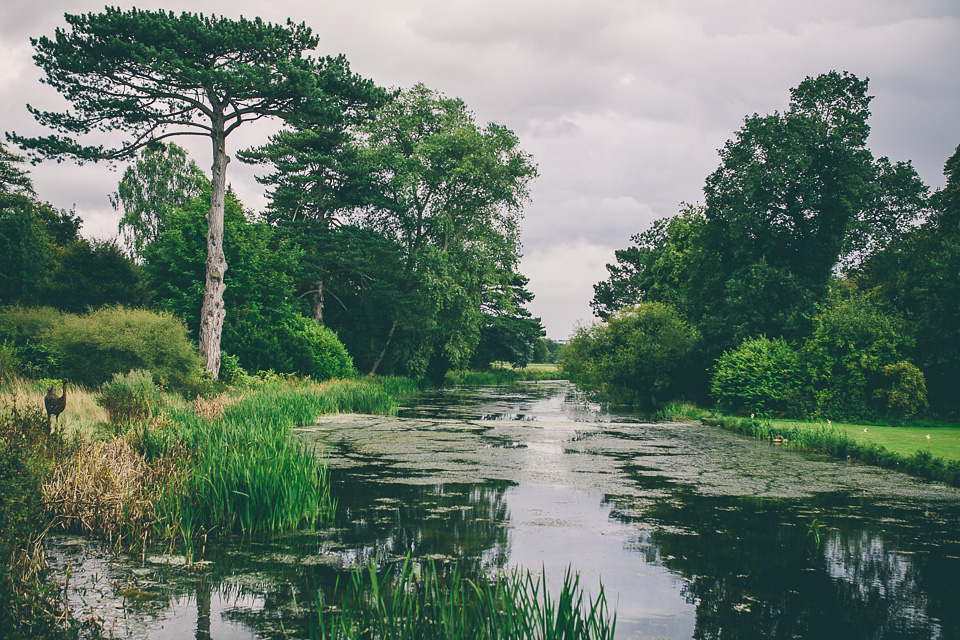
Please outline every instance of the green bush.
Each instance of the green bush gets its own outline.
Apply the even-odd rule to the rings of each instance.
[[[0,344],[0,384],[9,382],[20,373],[21,365],[15,348],[11,346],[5,341]]]
[[[334,331],[302,316],[295,316],[286,322],[280,330],[281,344],[286,356],[289,360],[287,373],[295,373],[321,381],[333,378],[344,378],[354,376],[355,372],[352,359]]]
[[[699,337],[697,330],[686,323],[671,306],[657,302],[646,302],[622,310],[608,317],[605,322],[578,329],[574,336],[561,352],[561,365],[563,373],[585,390],[598,392],[615,401],[656,407],[658,398],[676,393],[677,372],[682,370]]]
[[[883,412],[875,401],[874,392],[887,386],[883,368],[903,361],[902,353],[907,345],[895,318],[885,313],[862,296],[853,295],[843,299],[830,301],[814,319],[814,332],[804,345],[802,356],[806,363],[818,414],[831,418],[871,419]]]
[[[724,353],[716,362],[711,383],[711,392],[714,398],[728,410],[741,411],[749,413],[782,414],[787,410],[786,401],[796,394],[802,383],[803,377],[800,355],[782,338],[770,339],[762,336],[744,341],[740,346]]]
[[[162,403],[162,396],[155,383],[149,371],[138,370],[123,374],[114,374],[113,379],[102,386],[100,393],[96,399],[97,404],[107,409],[112,424],[116,425],[127,424],[134,421],[147,419],[152,416]]]
[[[75,382],[90,387],[96,387],[111,379],[114,374],[138,370],[149,370],[155,382],[167,387],[178,389],[188,384],[199,368],[199,359],[182,322],[169,313],[111,307],[106,307],[85,315],[64,314],[62,323],[50,330],[46,341],[62,355],[62,374]]]
[[[883,371],[886,385],[874,391],[874,398],[880,402],[883,410],[888,416],[898,419],[909,419],[916,416],[926,410],[928,406],[925,380],[923,372],[910,362],[902,361],[895,364],[884,366]]]

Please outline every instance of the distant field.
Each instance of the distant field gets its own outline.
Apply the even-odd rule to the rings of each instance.
[[[877,444],[906,457],[920,450],[948,460],[960,460],[960,425],[950,426],[880,426],[846,423],[833,423],[834,426],[846,432],[847,436],[857,442]],[[772,426],[789,428],[793,427],[814,429],[815,425],[823,423],[795,420],[771,420]]]
[[[549,363],[531,363],[526,366],[526,370],[539,371],[543,371],[554,372],[559,371],[559,367],[557,364]],[[492,365],[497,368],[508,369],[515,369],[510,363],[504,362],[496,362]]]

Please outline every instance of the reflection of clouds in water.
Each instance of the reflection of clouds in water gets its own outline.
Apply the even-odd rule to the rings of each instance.
[[[876,595],[900,599],[908,594],[911,601],[922,600],[921,604],[926,605],[926,599],[917,583],[916,576],[912,559],[904,554],[888,549],[887,544],[881,537],[863,530],[859,536],[850,536],[844,537],[838,532],[833,533],[823,544],[823,556],[827,563],[827,569],[831,577],[844,581],[852,585],[866,598]]]
[[[940,637],[940,625],[925,613],[930,610],[930,598],[923,586],[919,570],[911,556],[890,548],[886,540],[873,532],[863,531],[856,535],[843,535],[839,532],[833,532],[823,543],[822,555],[829,575],[843,585],[839,590],[849,598],[859,599],[865,604],[872,604],[880,600],[885,601],[888,621],[900,620],[905,627],[928,627],[931,633],[930,637]]]

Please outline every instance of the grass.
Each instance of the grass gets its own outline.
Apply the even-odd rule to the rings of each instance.
[[[557,598],[551,596],[542,577],[534,578],[531,572],[520,570],[474,581],[461,575],[455,564],[442,576],[433,562],[424,566],[412,564],[408,559],[393,577],[389,571],[379,575],[375,562],[370,562],[365,569],[354,572],[342,596],[336,607],[324,608],[321,596],[317,626],[311,630],[311,637],[335,640],[387,638],[395,640],[471,640],[478,638],[501,638],[515,640],[591,639],[604,640],[614,637],[617,614],[610,615],[602,585],[596,598],[590,601],[580,586],[578,574],[566,572]]]
[[[901,456],[908,456],[920,451],[945,460],[960,460],[960,426],[895,426],[849,423],[832,423],[833,426],[842,431],[852,440],[860,444],[880,446]],[[810,421],[778,419],[770,421],[772,426],[785,429],[798,429],[804,431],[816,429],[821,423]]]
[[[542,365],[539,369],[529,366],[525,369],[517,368],[495,367],[488,371],[450,371],[446,373],[443,386],[450,387],[497,386],[514,384],[520,381],[558,380],[565,379],[558,368],[554,365]]]
[[[120,425],[96,401],[102,396],[73,385],[68,386],[68,403],[60,421],[64,438],[70,442],[45,479],[45,498],[62,528],[98,535],[120,546],[141,546],[158,538],[184,547],[191,561],[196,541],[224,532],[254,533],[275,532],[319,524],[331,515],[334,505],[322,456],[291,435],[293,426],[312,423],[320,414],[337,412],[394,413],[397,409],[387,389],[404,390],[416,385],[401,379],[382,381],[371,379],[316,382],[279,379],[255,383],[243,389],[210,398],[198,397],[192,404],[168,393],[147,413],[138,416],[124,415]],[[0,387],[0,401],[38,411],[50,381],[12,380]]]

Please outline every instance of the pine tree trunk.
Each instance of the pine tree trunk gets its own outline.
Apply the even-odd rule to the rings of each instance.
[[[223,248],[225,197],[226,187],[226,170],[229,159],[225,152],[225,139],[222,126],[218,127],[213,127],[221,133],[213,136],[213,157],[211,202],[207,220],[208,226],[207,241],[206,278],[200,321],[199,347],[202,364],[212,375],[215,380],[218,376],[221,362],[220,344],[225,314],[223,298],[226,287],[224,277],[227,265]]]

